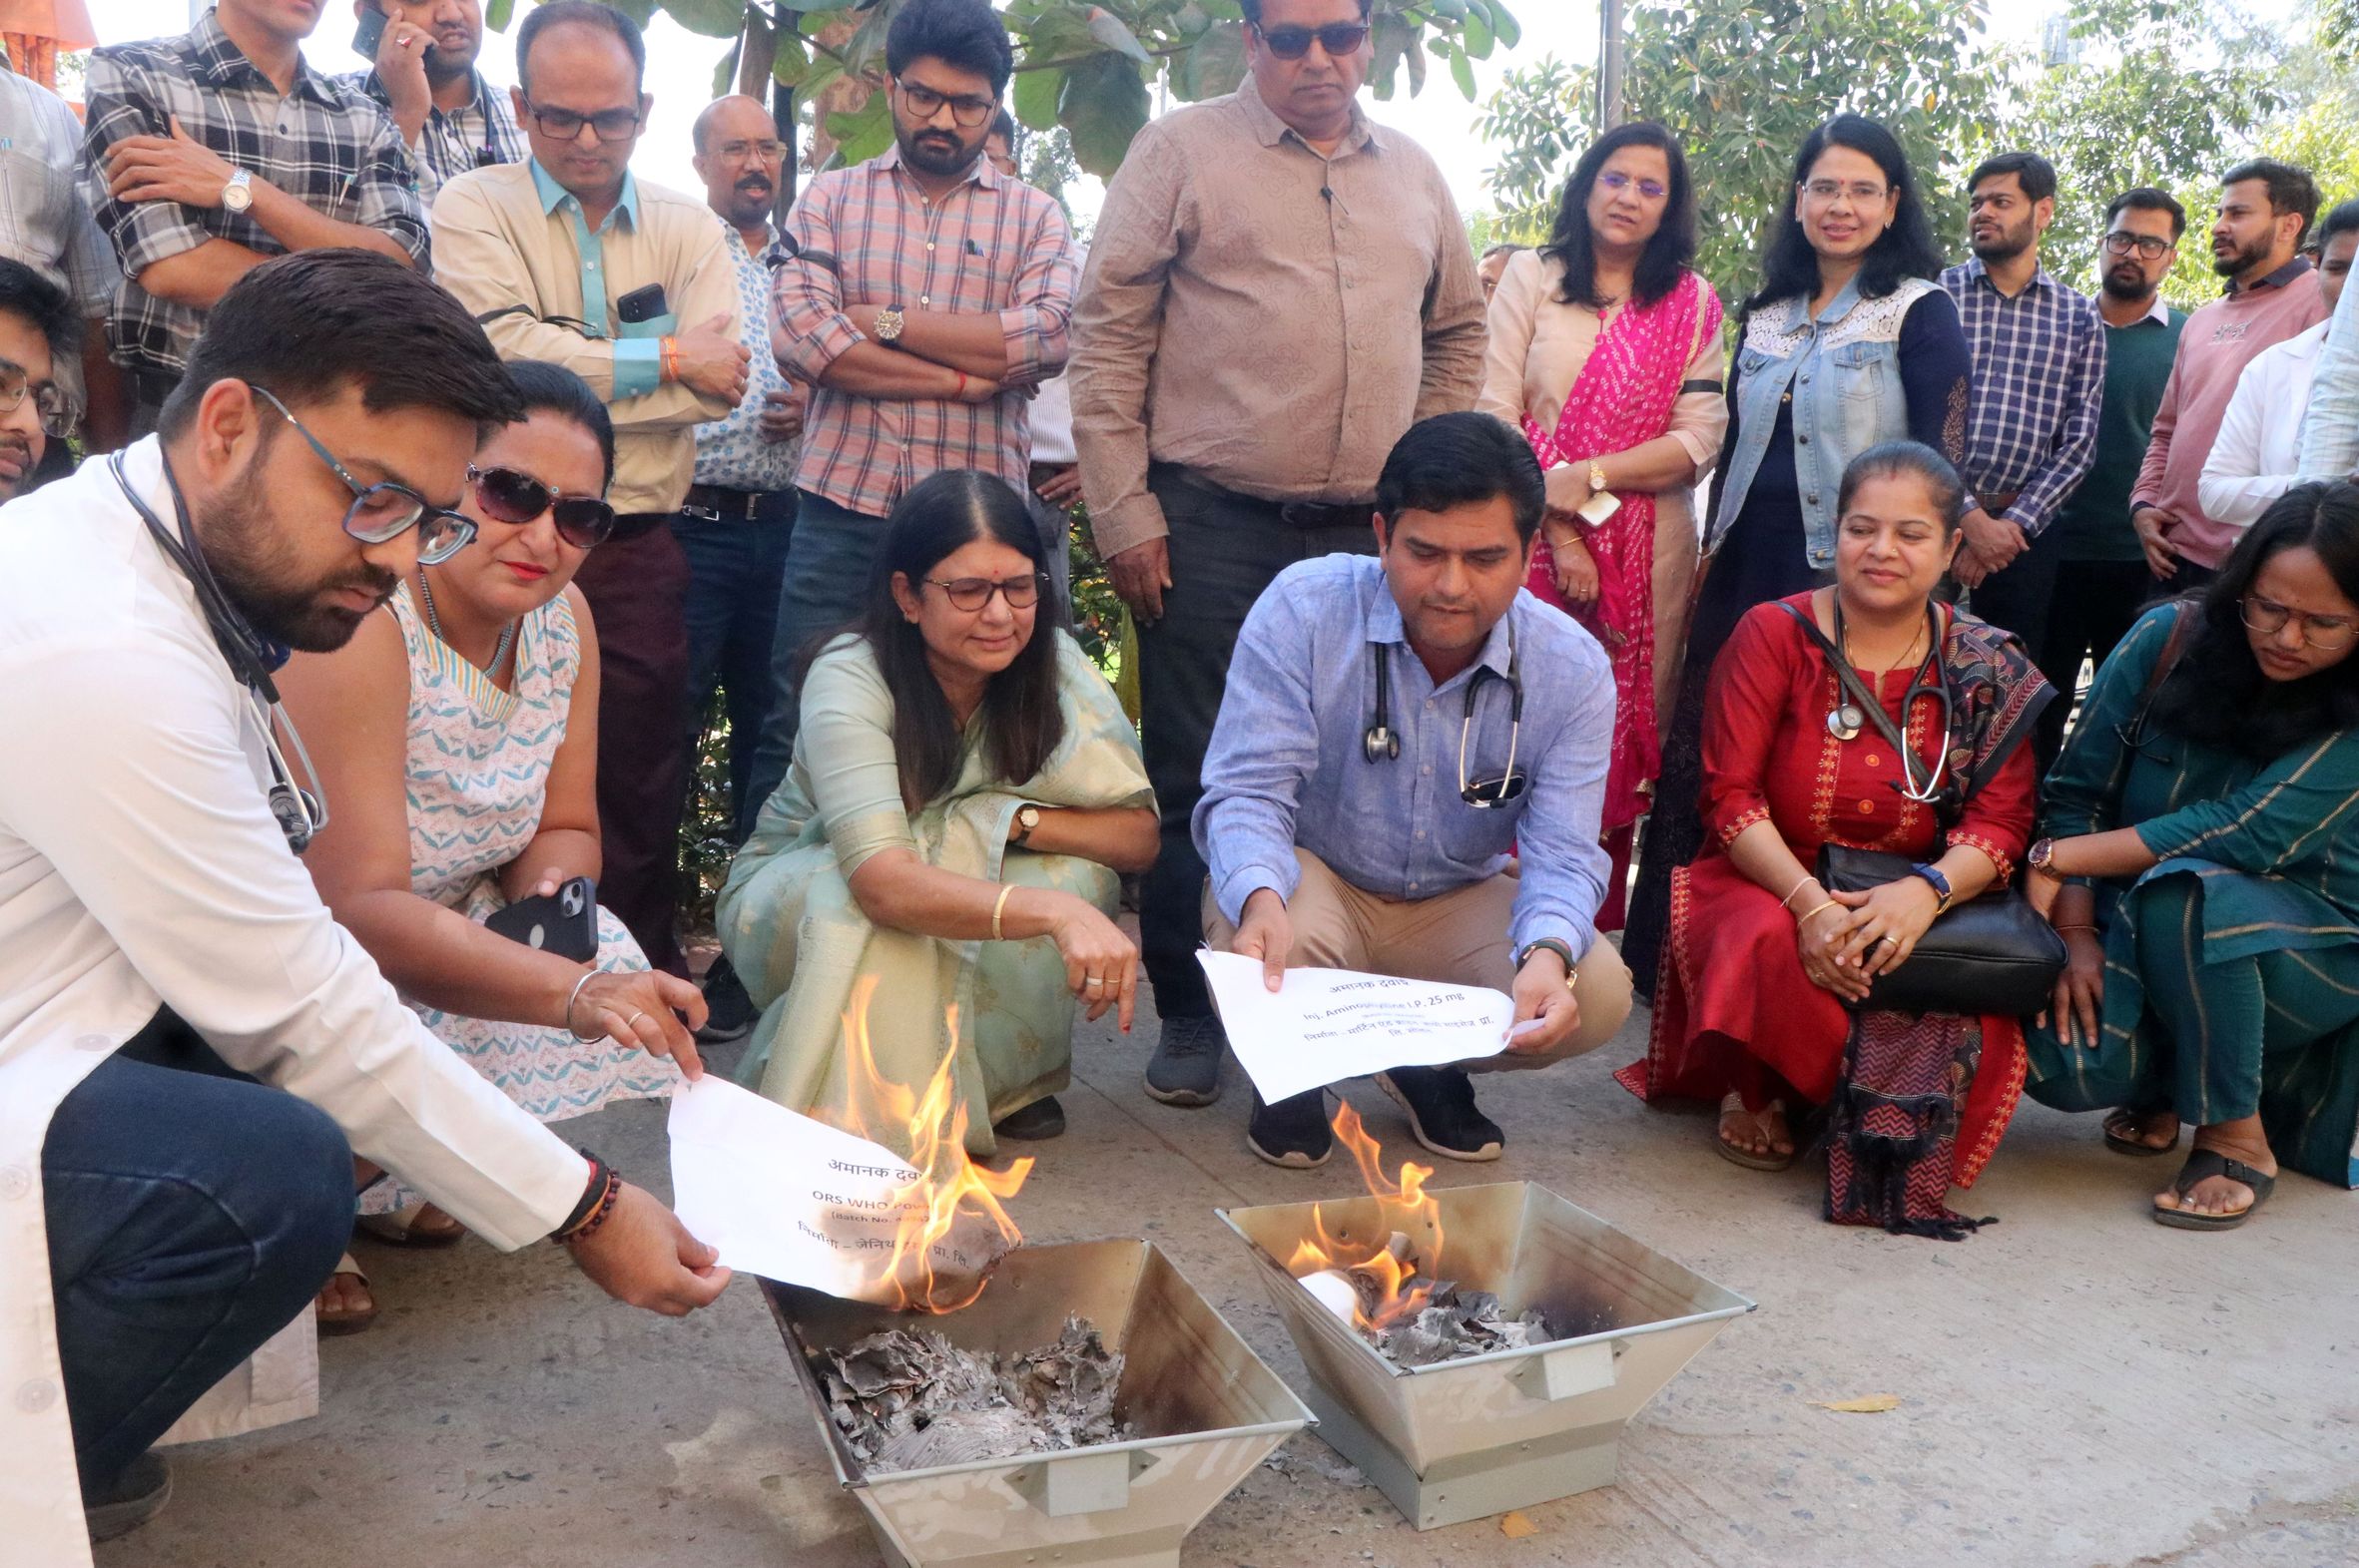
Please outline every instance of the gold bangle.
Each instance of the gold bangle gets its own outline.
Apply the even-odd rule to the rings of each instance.
[[[1806,872],[1804,876],[1794,885],[1781,901],[1781,906],[1790,909],[1792,898],[1817,878],[1813,872]]]
[[[2051,928],[2061,933],[2068,931],[2085,931],[2093,933],[2099,928],[2093,923],[2068,923],[2055,925]]]
[[[1839,901],[1830,898],[1805,913],[1797,917],[1797,926],[1804,924],[1818,913],[1830,908],[1840,907]]]
[[[1009,897],[1015,889],[1013,884],[1002,884],[1000,893],[994,905],[991,917],[991,939],[996,940],[1003,939],[1001,920],[1003,911]]]

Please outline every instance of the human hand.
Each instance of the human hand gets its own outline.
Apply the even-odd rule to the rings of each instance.
[[[1259,960],[1263,965],[1266,989],[1279,992],[1293,943],[1291,920],[1284,901],[1274,888],[1258,888],[1246,901],[1236,935],[1231,944],[1231,952]]]
[[[1859,916],[1837,954],[1837,961],[1871,978],[1889,973],[1904,963],[1940,911],[1940,899],[1929,882],[1912,874],[1863,892],[1832,892],[1833,899]]]
[[[1553,554],[1555,581],[1559,594],[1569,603],[1581,605],[1594,604],[1600,593],[1600,575],[1593,555],[1578,534],[1569,529],[1550,529],[1550,547]]]
[[[703,396],[725,399],[733,407],[744,398],[750,363],[750,352],[731,329],[730,316],[720,313],[693,329],[673,334],[678,381]]]
[[[1571,990],[1570,974],[1560,953],[1542,946],[1531,951],[1515,974],[1510,993],[1515,1008],[1509,1026],[1510,1039],[1506,1049],[1509,1054],[1543,1053],[1561,1044],[1579,1024],[1579,1008]],[[1513,1032],[1516,1026],[1535,1019],[1539,1025],[1517,1036]]]
[[[1112,921],[1086,900],[1066,895],[1050,934],[1064,962],[1068,989],[1085,1005],[1087,1018],[1093,1022],[1113,1008],[1120,1030],[1128,1034],[1132,1025],[1139,968],[1137,945]]]
[[[2148,505],[2133,509],[2131,520],[2150,572],[2158,580],[2167,580],[2175,574],[2179,555],[2169,541],[2168,534],[2178,521],[2176,514],[2157,506]]]
[[[2063,879],[2051,870],[2038,867],[2027,867],[2024,875],[2023,888],[2027,901],[2036,913],[2046,919],[2055,920],[2054,909],[2063,886]]]
[[[1858,967],[1840,962],[1839,953],[1859,918],[1856,912],[1831,899],[1799,920],[1797,930],[1797,943],[1804,974],[1813,983],[1847,1001],[1862,1001],[1870,990],[1870,980]]]
[[[564,1025],[579,1038],[606,1038],[622,1046],[673,1060],[691,1082],[702,1076],[703,1070],[691,1031],[704,1025],[708,1010],[698,986],[667,973],[646,971],[601,972],[592,975],[569,997]],[[684,1027],[677,1013],[687,1013],[689,1021]]]
[[[1979,586],[1990,576],[2007,568],[2028,548],[2028,539],[2020,525],[2004,517],[1995,518],[1979,507],[1967,512],[1963,520],[1964,544],[1954,561],[1953,572],[1961,583],[1970,588]]]
[[[2051,1008],[2039,1015],[2038,1022],[2044,1025],[2054,1018],[2057,1037],[2067,1048],[2080,1044],[2093,1049],[2098,1042],[2098,1021],[2103,991],[2104,951],[2094,932],[2077,928],[2064,934],[2068,961],[2057,981]]]
[[[1574,517],[1593,494],[1588,481],[1588,463],[1563,463],[1545,470],[1544,477],[1546,509],[1550,512]]]
[[[401,5],[388,3],[382,10],[387,19],[372,65],[385,88],[394,120],[422,125],[431,108],[431,91],[425,69],[425,57],[433,42],[427,29],[407,22]]]
[[[1037,494],[1045,501],[1054,506],[1068,508],[1078,503],[1082,493],[1077,464],[1055,465],[1034,487]]]
[[[957,382],[949,400],[970,404],[990,403],[1009,389],[1003,383],[988,377],[952,370]]]
[[[720,1267],[716,1250],[692,1237],[673,1212],[645,1191],[624,1182],[619,1189],[613,1213],[588,1236],[565,1246],[582,1272],[611,1297],[626,1305],[680,1317],[717,1300],[731,1281],[731,1271]]]
[[[172,116],[169,137],[132,136],[115,143],[105,155],[109,195],[126,202],[169,201],[200,210],[221,208],[225,189],[237,171],[233,165],[186,133],[176,116]]]
[[[1167,537],[1158,537],[1115,553],[1105,561],[1112,588],[1140,621],[1151,624],[1163,616],[1163,594],[1173,587]]]
[[[767,443],[781,443],[795,439],[802,432],[806,411],[806,394],[800,386],[791,386],[786,389],[767,392],[758,423],[758,434]]]

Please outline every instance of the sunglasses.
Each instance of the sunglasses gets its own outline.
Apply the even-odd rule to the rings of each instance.
[[[418,531],[418,559],[423,564],[439,564],[451,558],[475,536],[476,523],[462,514],[437,507],[412,488],[390,480],[364,485],[268,389],[250,382],[251,390],[265,399],[293,426],[318,457],[350,491],[354,497],[341,523],[344,533],[365,544],[384,544],[414,526]]]
[[[1370,28],[1366,23],[1334,23],[1318,27],[1286,26],[1266,29],[1256,22],[1253,29],[1276,58],[1291,61],[1305,58],[1314,38],[1330,58],[1341,58],[1356,54],[1368,40]]]
[[[480,468],[470,463],[466,473],[482,512],[496,522],[519,526],[533,523],[545,512],[549,514],[561,539],[572,547],[587,551],[606,539],[614,527],[615,513],[609,502],[594,496],[565,494],[529,474],[507,467]]]

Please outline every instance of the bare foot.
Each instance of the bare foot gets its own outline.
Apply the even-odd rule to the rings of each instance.
[[[2176,1147],[2181,1125],[2175,1112],[2165,1110],[2141,1113],[2120,1109],[2109,1114],[2103,1124],[2103,1132],[2119,1140],[2164,1153]]]
[[[1721,1103],[1717,1137],[1727,1148],[1754,1158],[1789,1158],[1795,1151],[1781,1101],[1771,1099],[1759,1113],[1745,1109],[1740,1096],[1732,1092]]]
[[[2199,1180],[2183,1196],[2167,1188],[2153,1199],[2155,1209],[2219,1218],[2237,1215],[2253,1207],[2257,1197],[2252,1187],[2223,1175]],[[2191,1143],[2194,1150],[2210,1150],[2242,1164],[2265,1176],[2276,1177],[2279,1169],[2263,1135],[2259,1133],[2257,1117],[2239,1122],[2198,1128]]]

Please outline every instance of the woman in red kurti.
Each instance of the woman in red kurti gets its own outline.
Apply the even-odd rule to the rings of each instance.
[[[2020,1021],[1851,1011],[1876,975],[1903,963],[1942,908],[2008,879],[2035,817],[2035,764],[2023,740],[2051,693],[2013,638],[1931,600],[1957,544],[1962,493],[1955,471],[1931,449],[1905,442],[1872,449],[1854,462],[1841,488],[1835,586],[1755,608],[1742,622],[1712,671],[1704,741],[1706,851],[1677,874],[1648,1057],[1618,1075],[1641,1098],[1682,1097],[1720,1102],[1717,1149],[1737,1163],[1777,1170],[1795,1158],[1788,1106],[1825,1104],[1836,1095],[1856,1026],[1867,1019],[1889,1049],[1954,1054],[1953,1091],[1970,1081],[1956,1119],[1935,1130],[1954,1137],[1949,1179],[1969,1186],[1987,1161],[2016,1104],[2025,1069]],[[1865,894],[1830,895],[1811,872],[1820,846],[1830,842],[1906,855],[1920,871]],[[1916,758],[1906,769],[1876,725],[1851,712],[1834,668],[1800,616],[1842,648]],[[1922,803],[1903,789],[1928,794],[1945,747],[1951,752],[1938,798]],[[1946,735],[1937,691],[1946,684],[1953,704]]]

